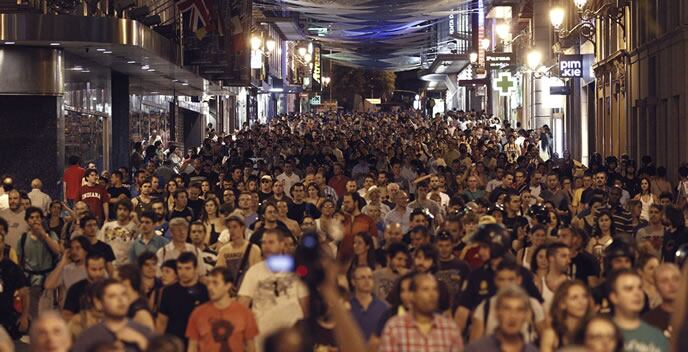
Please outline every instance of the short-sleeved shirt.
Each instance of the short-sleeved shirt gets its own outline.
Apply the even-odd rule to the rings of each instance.
[[[598,261],[596,257],[591,254],[587,252],[579,252],[575,257],[571,258],[571,262],[569,270],[569,275],[583,281],[583,282],[587,282],[588,276],[599,276],[600,272],[600,266]]]
[[[159,313],[164,314],[168,319],[168,321],[165,333],[176,336],[186,341],[187,324],[194,308],[208,301],[209,300],[207,288],[202,284],[198,283],[189,287],[184,287],[179,282],[173,285],[164,289],[159,307]]]
[[[91,248],[89,252],[92,253],[96,253],[103,257],[107,263],[114,261],[116,257],[112,248],[110,245],[102,241],[98,240],[95,244],[91,244]]]
[[[411,314],[407,314],[403,316],[397,316],[389,320],[382,333],[379,352],[403,352],[436,351],[457,352],[463,350],[463,342],[459,328],[453,320],[444,317],[438,314],[435,315],[431,330],[426,334],[421,333],[416,324]]]
[[[665,334],[667,333],[670,325],[671,319],[671,313],[666,311],[659,306],[650,310],[643,315],[642,318],[645,322],[657,328]]]
[[[29,274],[30,280],[32,286],[38,285],[42,285],[45,278],[50,270],[54,267],[54,263],[57,255],[52,252],[47,244],[42,239],[34,238],[31,234],[27,233],[22,236],[26,236],[22,246],[21,235],[16,249],[18,257],[23,259],[23,270]],[[57,242],[58,238],[55,233],[51,232],[49,234],[52,239]]]
[[[372,301],[365,310],[355,297],[350,300],[351,308],[351,312],[355,320],[362,331],[366,340],[368,340],[374,333],[378,323],[389,307],[386,303],[379,299],[374,297]]]
[[[119,266],[127,263],[129,259],[128,255],[131,246],[135,240],[136,224],[132,221],[125,225],[121,225],[117,220],[105,223],[98,235],[98,239],[104,242],[110,246],[115,256],[116,264]]]
[[[271,333],[280,328],[293,326],[297,321],[303,317],[303,312],[298,299],[307,297],[308,293],[306,288],[294,273],[276,273],[269,270],[265,261],[261,261],[250,268],[247,272],[240,287],[238,295],[252,298],[252,309],[257,321],[261,336]]]
[[[258,327],[251,310],[234,300],[227,308],[219,309],[212,302],[205,303],[195,308],[191,314],[186,330],[186,337],[190,340],[198,341],[198,351],[221,351],[222,345],[229,346],[229,351],[244,351],[246,343],[258,335]]]
[[[104,323],[99,323],[82,332],[76,339],[71,352],[88,352],[97,350],[98,347],[105,345],[111,345],[118,341],[116,335],[106,327]],[[154,336],[153,332],[148,328],[134,321],[128,320],[126,326],[143,335],[147,340]],[[124,352],[141,352],[137,345],[123,342]]]
[[[228,268],[235,276],[239,272],[241,263],[248,246],[251,246],[246,263],[243,269],[243,274],[254,264],[260,262],[261,258],[261,252],[259,247],[253,244],[248,241],[244,241],[244,245],[237,248],[231,243],[228,243],[220,248],[217,258],[217,266],[222,266]]]
[[[91,186],[83,185],[80,190],[78,194],[78,200],[85,202],[88,206],[90,211],[99,219],[100,223],[101,223],[108,219],[104,219],[103,204],[107,204],[110,199],[110,195],[106,190],[104,186],[100,185]]]
[[[483,338],[473,342],[466,346],[465,352],[500,352],[502,351],[499,340],[497,339],[495,335],[490,335]],[[524,352],[538,352],[539,350],[536,346],[530,343],[526,343],[523,347],[521,351]]]
[[[81,186],[84,175],[85,170],[77,165],[72,165],[65,169],[63,176],[63,180],[65,184],[66,188],[66,199],[73,201],[77,200]]]
[[[151,252],[155,254],[161,248],[167,244],[169,240],[162,236],[156,234],[152,237],[150,241],[145,242],[141,235],[135,240],[131,247],[129,251],[129,259],[130,263],[136,263],[137,258],[142,254],[146,252]]]
[[[644,352],[648,351],[667,352],[669,351],[669,341],[660,330],[650,325],[643,321],[642,320],[638,328],[631,330],[620,328],[623,337],[624,345],[624,352]]]

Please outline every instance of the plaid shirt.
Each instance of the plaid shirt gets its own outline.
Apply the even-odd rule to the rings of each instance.
[[[405,314],[407,315],[394,317],[388,321],[382,333],[381,339],[380,352],[454,352],[463,350],[463,342],[461,337],[459,328],[454,321],[437,314],[435,315],[431,330],[425,335],[421,332],[411,314]]]

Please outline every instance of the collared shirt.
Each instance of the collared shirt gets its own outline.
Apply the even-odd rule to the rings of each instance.
[[[399,212],[397,208],[392,209],[384,218],[385,225],[388,226],[394,223],[398,223],[401,225],[403,234],[407,232],[409,228],[410,219],[410,215],[413,209],[407,206],[404,213]]]
[[[47,216],[48,209],[50,205],[51,201],[50,196],[43,192],[39,189],[32,189],[28,194],[28,196],[31,201],[32,206],[40,208],[45,213],[43,214]]]
[[[366,340],[368,340],[375,330],[379,321],[389,307],[386,303],[379,299],[374,297],[366,309],[362,306],[356,297],[355,297],[350,300],[351,308],[351,312],[358,325],[361,329]]]
[[[500,342],[494,334],[492,334],[476,341],[470,344],[466,347],[465,352],[501,352],[502,350]],[[524,343],[523,348],[520,350],[523,352],[537,352],[538,348],[534,345],[530,343]]]
[[[168,260],[177,259],[182,252],[191,252],[196,256],[197,260],[198,276],[206,276],[206,267],[204,263],[202,254],[193,244],[189,243],[184,243],[184,250],[182,251],[178,250],[173,242],[170,242],[158,249],[156,253],[158,260],[159,266],[163,263]]]
[[[431,329],[427,334],[423,334],[420,330],[415,321],[412,314],[394,317],[388,321],[382,333],[381,339],[380,352],[452,352],[463,350],[463,342],[460,334],[460,330],[454,321],[437,314],[435,315]]]
[[[129,252],[129,259],[130,263],[136,263],[138,257],[145,252],[151,252],[155,254],[161,248],[167,244],[169,240],[160,235],[156,233],[149,242],[145,242],[142,235],[137,238],[132,245]]]

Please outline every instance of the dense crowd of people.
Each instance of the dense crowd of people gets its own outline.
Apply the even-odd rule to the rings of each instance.
[[[29,193],[15,188],[11,172],[2,177],[0,203],[0,351],[11,351],[15,342],[28,342],[31,351],[464,351],[555,351],[568,347],[597,352],[681,351],[687,344],[688,271],[681,271],[688,244],[688,167],[681,166],[677,183],[647,155],[640,160],[593,155],[587,165],[552,152],[552,137],[547,125],[532,131],[474,112],[453,112],[430,118],[411,112],[392,113],[310,114],[279,117],[224,137],[211,133],[199,148],[164,148],[160,141],[134,147],[129,167],[102,171],[71,156],[63,178],[63,199],[53,199],[42,191],[41,179],[32,180]],[[317,249],[317,264],[302,265],[302,248]]]

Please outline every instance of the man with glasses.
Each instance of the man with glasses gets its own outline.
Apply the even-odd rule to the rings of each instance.
[[[408,195],[403,191],[399,191],[396,195],[394,200],[395,202],[395,206],[385,217],[384,221],[386,226],[388,226],[391,224],[396,223],[401,225],[402,231],[404,233],[408,232],[410,221],[410,216],[413,210],[408,206]]]

